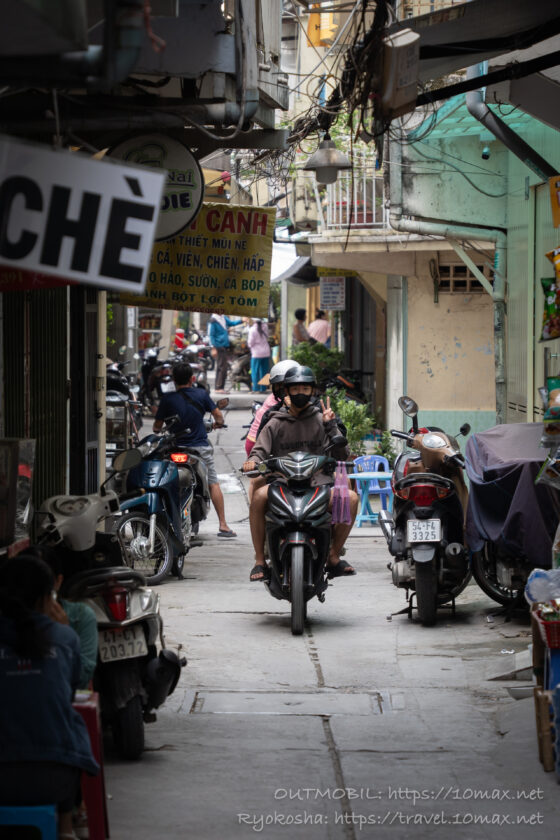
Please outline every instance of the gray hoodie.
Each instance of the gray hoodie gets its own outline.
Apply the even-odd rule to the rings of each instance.
[[[250,460],[260,462],[271,456],[284,456],[293,451],[304,451],[314,454],[324,454],[332,436],[339,432],[335,419],[324,423],[321,410],[315,406],[308,405],[296,418],[284,407],[272,413],[268,422],[260,432],[250,455]],[[328,454],[340,460],[345,460],[348,456],[348,446],[334,447]],[[332,481],[331,477],[320,474],[315,477],[314,484],[322,484]]]

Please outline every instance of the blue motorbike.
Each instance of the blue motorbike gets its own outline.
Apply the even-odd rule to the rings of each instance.
[[[140,442],[137,448],[142,457],[141,463],[129,471],[126,482],[126,492],[142,488],[143,494],[121,503],[122,516],[118,518],[115,531],[121,545],[126,565],[143,573],[149,585],[159,584],[170,572],[181,579],[185,556],[190,549],[190,543],[199,521],[207,515],[210,499],[206,466],[195,453],[176,443],[177,435],[168,429],[173,427],[168,423],[163,435],[150,434]]]

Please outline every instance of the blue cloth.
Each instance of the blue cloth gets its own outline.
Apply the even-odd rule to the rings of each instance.
[[[258,385],[258,382],[269,372],[270,366],[270,357],[265,357],[263,358],[251,358],[251,365],[252,385],[253,391],[263,392],[267,390],[265,385]]]
[[[203,420],[203,413],[196,407],[188,402],[181,392],[185,390],[190,400],[200,405],[204,413],[214,411],[217,407],[205,389],[194,387],[180,388],[175,392],[163,394],[155,418],[157,420],[163,420],[175,415],[179,416],[179,422],[175,428],[179,430],[189,428],[191,433],[177,438],[178,443],[185,446],[210,446]]]
[[[228,348],[230,345],[229,334],[227,329],[222,326],[219,322],[212,320],[210,324],[209,334],[210,344],[215,347],[223,347]],[[226,316],[225,321],[228,328],[242,323],[242,319],[231,319]]]
[[[52,621],[45,614],[33,613],[39,627],[47,629],[50,637],[50,652],[44,659],[26,660],[18,656],[13,648],[16,638],[14,623],[8,618],[0,617],[0,694],[2,705],[0,720],[0,762],[57,762],[80,768],[94,775],[100,769],[92,754],[89,736],[84,721],[72,705],[73,696],[80,679],[80,648],[78,636],[70,627]]]
[[[60,603],[68,617],[70,626],[78,635],[80,642],[80,658],[81,664],[79,688],[87,688],[89,683],[93,676],[97,662],[98,646],[98,632],[96,616],[92,608],[82,602],[73,602],[61,599]]]

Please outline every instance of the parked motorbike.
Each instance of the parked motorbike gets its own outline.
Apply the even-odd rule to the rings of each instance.
[[[368,399],[362,387],[362,380],[364,376],[372,376],[374,372],[367,372],[359,370],[343,370],[339,372],[330,373],[324,376],[320,380],[320,386],[323,391],[328,388],[334,388],[345,393],[346,398],[360,404],[364,404],[368,403]]]
[[[151,410],[154,403],[154,396],[151,392],[150,387],[150,377],[155,367],[161,364],[158,359],[158,355],[164,347],[161,346],[147,349],[144,354],[144,358],[140,370],[140,375],[141,379],[140,384],[139,399],[142,404],[145,413],[151,415]]]
[[[159,584],[170,572],[181,579],[185,556],[189,552],[192,536],[198,533],[200,522],[207,517],[210,507],[210,495],[206,465],[195,451],[177,442],[177,437],[185,434],[185,430],[173,431],[178,417],[166,418],[163,435],[150,434],[141,441],[137,450],[141,457],[141,462],[127,473],[127,491],[142,490],[135,498],[124,500],[120,507],[124,515],[117,521],[115,532],[121,543],[127,565],[144,573],[151,585]],[[216,403],[220,409],[225,408],[230,400],[224,399]],[[211,419],[206,421],[208,432],[214,426]]]
[[[560,499],[557,489],[546,482],[534,480],[541,474],[546,452],[541,445],[543,426],[538,423],[503,424],[472,435],[466,447],[465,458],[470,487],[467,521],[467,536],[472,552],[473,576],[485,594],[510,611],[519,607],[527,609],[524,593],[527,579],[534,567],[550,568],[552,560],[552,547],[560,509]]]
[[[138,759],[144,748],[144,723],[156,720],[155,711],[175,689],[186,660],[166,648],[158,596],[148,587],[142,574],[125,566],[119,543],[112,535],[97,530],[99,523],[119,510],[119,501],[116,492],[108,489],[104,483],[98,493],[78,496],[55,496],[44,501],[39,512],[38,543],[53,547],[60,556],[64,570],[64,580],[61,595],[71,600],[79,600],[88,604],[96,615],[99,633],[99,653],[94,679],[94,689],[100,693],[102,720],[112,728],[114,741],[119,754],[126,759]],[[118,454],[113,464],[116,470],[125,470],[137,463],[138,456],[134,449]]]
[[[243,474],[267,476],[271,479],[266,516],[266,541],[270,565],[270,579],[263,581],[272,597],[291,602],[291,631],[293,635],[302,635],[307,614],[307,601],[316,596],[323,603],[328,585],[327,566],[331,538],[330,485],[311,486],[312,477],[319,472],[333,475],[338,461],[327,455],[314,455],[304,452],[294,452],[283,458],[271,457],[259,463],[256,470]],[[337,436],[330,445],[337,446],[344,442],[343,436]]]
[[[246,352],[236,357],[235,357],[231,364],[229,375],[231,385],[244,384],[252,391],[252,379],[250,370],[251,366],[251,357],[250,352]]]
[[[436,622],[438,607],[451,601],[453,610],[456,597],[463,591],[471,577],[468,550],[465,544],[464,529],[468,493],[463,476],[465,462],[456,439],[437,428],[418,428],[418,406],[410,397],[402,396],[398,402],[403,412],[413,420],[413,429],[408,433],[391,429],[392,436],[405,440],[416,452],[404,451],[396,459],[393,476],[393,512],[380,511],[379,521],[393,559],[389,565],[394,585],[407,591],[408,606],[402,611],[412,615],[414,593],[419,617],[422,625],[429,626]],[[459,433],[467,436],[471,427],[465,423]]]
[[[107,393],[117,393],[121,395],[129,402],[129,407],[133,417],[134,425],[139,427],[142,419],[142,407],[139,401],[139,386],[131,382],[130,378],[125,375],[124,370],[129,363],[130,362],[114,362],[107,365],[106,372],[106,387]]]
[[[117,391],[108,391],[106,395],[106,467],[111,468],[114,456],[120,451],[134,447],[139,443],[139,424],[137,411],[141,404],[131,400],[122,393]]]

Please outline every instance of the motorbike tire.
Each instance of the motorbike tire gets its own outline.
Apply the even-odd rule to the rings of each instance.
[[[489,567],[494,564],[491,555],[493,548],[492,544],[486,542],[481,552],[473,552],[472,559],[472,565],[473,575],[477,583],[484,593],[493,600],[503,606],[510,606],[520,599],[520,591],[507,589],[499,584],[492,574]]]
[[[415,580],[415,586],[418,614],[420,621],[423,626],[432,626],[436,623],[437,615],[437,581],[434,567],[431,562],[415,564],[416,577]]]
[[[184,554],[174,558],[171,573],[179,579],[183,579],[183,571],[185,559],[185,555]]]
[[[293,635],[302,635],[304,628],[306,612],[306,603],[304,597],[304,550],[303,546],[296,546],[292,548],[291,559],[290,583],[291,603],[291,631]]]
[[[113,737],[116,749],[120,757],[126,760],[138,760],[144,750],[144,725],[142,703],[141,696],[135,696],[122,708],[117,710],[113,724]]]
[[[166,536],[166,532],[160,523],[156,521],[154,552],[152,556],[147,556],[143,550],[149,536],[150,521],[148,514],[140,513],[127,513],[119,520],[116,531],[123,550],[125,564],[145,574],[147,586],[152,586],[162,582],[171,571],[173,560],[172,551]]]

